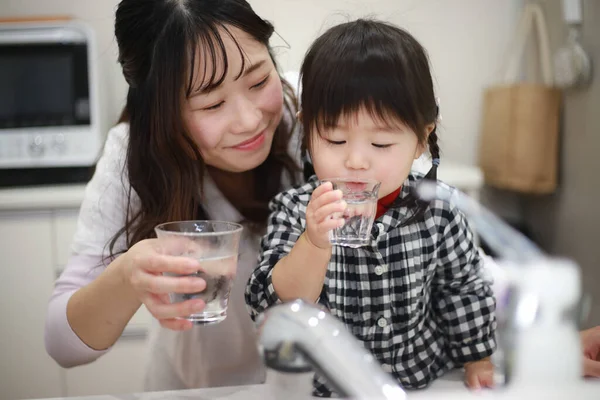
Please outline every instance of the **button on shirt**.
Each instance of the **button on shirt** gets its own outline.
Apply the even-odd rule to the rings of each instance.
[[[374,268],[374,270],[375,274],[379,276],[387,272],[387,266],[383,265],[384,266],[379,266],[379,265]]]
[[[386,319],[385,318],[382,318],[378,319],[377,323],[379,327],[383,328],[387,326],[387,324],[388,324]]]
[[[402,222],[410,217],[412,211],[404,207],[391,208],[377,220],[373,228],[371,244],[360,248],[334,246],[319,302],[328,308],[332,315],[343,321],[349,330],[396,378],[407,389],[422,388],[448,370],[470,361],[478,360],[491,355],[495,347],[495,303],[489,283],[482,278],[481,272],[483,264],[464,216],[447,201],[436,200],[431,203],[419,221],[403,227]],[[304,186],[281,193],[271,203],[271,214],[267,233],[262,241],[262,253],[259,265],[250,278],[246,291],[246,300],[253,318],[270,306],[280,301],[275,293],[271,279],[273,267],[282,258],[287,255],[306,227],[305,213],[310,196],[319,183],[314,178]],[[328,398],[332,393],[325,380],[317,376],[315,383],[315,395]],[[404,198],[421,178],[410,175],[402,187],[400,197]]]

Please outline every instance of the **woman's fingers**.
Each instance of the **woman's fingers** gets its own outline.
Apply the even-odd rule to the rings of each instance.
[[[160,325],[165,328],[177,331],[182,331],[191,329],[193,327],[193,323],[191,321],[184,319],[179,318],[181,319],[164,319],[159,321]]]
[[[150,272],[159,273],[167,272],[177,274],[191,274],[202,269],[200,263],[195,259],[187,257],[166,255],[155,253],[151,254],[138,256],[135,262],[143,269]]]
[[[593,377],[600,378],[600,361],[596,361],[588,358],[584,358],[584,370],[583,372],[585,377]]]
[[[205,307],[205,301],[198,299],[193,299],[175,303],[166,303],[164,296],[149,295],[144,298],[143,301],[150,313],[159,320],[171,319],[189,316],[192,314],[201,312]]]
[[[206,283],[204,279],[194,276],[165,276],[146,273],[142,271],[139,271],[132,276],[132,283],[138,292],[147,292],[156,294],[175,293],[194,293],[203,291],[206,287]]]

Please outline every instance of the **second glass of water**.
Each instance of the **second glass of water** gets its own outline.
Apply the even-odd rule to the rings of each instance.
[[[158,225],[155,229],[158,239],[164,241],[171,255],[188,257],[198,260],[201,270],[188,276],[194,276],[202,278],[206,281],[206,287],[204,291],[196,293],[169,293],[171,303],[180,302],[191,299],[203,299],[206,305],[203,311],[191,315],[185,318],[197,324],[207,325],[221,322],[226,318],[229,298],[232,285],[236,274],[240,239],[242,230],[242,225],[230,222],[197,220],[199,221],[191,221],[171,222]],[[176,276],[183,276],[175,274],[165,273],[165,275]]]
[[[380,183],[374,180],[367,180],[340,178],[322,180],[325,182],[331,182],[334,190],[341,190],[343,194],[343,199],[347,204],[347,208],[342,214],[331,216],[335,218],[343,217],[346,222],[343,226],[330,231],[329,237],[331,244],[356,248],[369,244],[372,226],[376,213]]]

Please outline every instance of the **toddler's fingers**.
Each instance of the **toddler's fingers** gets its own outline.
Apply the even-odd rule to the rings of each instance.
[[[343,226],[346,220],[342,219],[329,219],[320,223],[317,227],[317,231],[321,234],[325,234],[337,228],[339,228]]]
[[[343,195],[341,191],[337,190],[332,190],[334,191],[327,192],[317,197],[314,196],[314,192],[308,207],[315,211],[324,206],[333,203],[338,202],[342,199]]]
[[[468,388],[475,390],[477,390],[481,389],[478,376],[474,374],[470,374],[466,376],[466,380],[465,382]]]
[[[479,377],[479,382],[481,387],[488,388],[493,388],[494,386],[494,376],[492,371],[489,371]]]
[[[323,206],[315,211],[313,216],[316,222],[320,223],[331,216],[335,219],[339,216],[342,216],[342,214],[346,208],[347,204],[343,201],[328,204]]]
[[[325,193],[333,190],[333,186],[331,182],[326,182],[322,183],[313,191],[312,198],[316,198],[320,196]]]

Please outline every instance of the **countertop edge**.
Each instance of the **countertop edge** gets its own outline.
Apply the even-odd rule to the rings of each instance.
[[[78,209],[83,201],[85,192],[86,185],[77,184],[75,185],[67,185],[47,186],[16,188],[9,188],[0,190],[0,211],[46,210],[59,209]]]
[[[55,185],[6,188],[0,189],[0,211],[50,210],[57,209],[78,209],[84,199],[86,184],[73,184],[69,185]],[[459,189],[468,192],[481,189],[484,182],[483,174],[480,168],[476,166],[448,163],[439,167],[438,178],[446,183]]]

